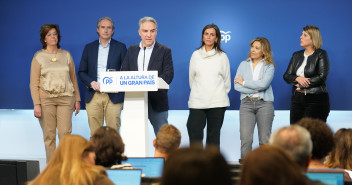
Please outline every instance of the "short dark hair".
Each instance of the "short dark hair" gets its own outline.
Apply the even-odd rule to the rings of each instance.
[[[319,119],[307,118],[302,118],[297,124],[307,129],[310,133],[313,145],[312,158],[313,159],[322,159],[326,157],[333,148],[334,146],[334,142],[333,133],[329,126],[323,121]]]
[[[156,139],[155,148],[161,152],[161,153],[170,154],[178,149],[179,146],[181,141],[181,134],[180,132],[175,126],[167,124],[164,124],[160,129],[157,134]]]
[[[232,185],[229,167],[227,163],[219,151],[218,147],[212,147],[208,146],[205,150],[201,147],[182,148],[172,153],[166,162],[164,167],[162,176],[161,185],[194,185],[198,184],[205,185],[212,185],[216,184],[227,185]]]
[[[213,47],[216,51],[220,52],[224,52],[221,48],[221,37],[220,30],[217,25],[216,25],[212,23],[213,24],[209,24],[204,27],[202,31],[201,40],[201,46],[198,48],[202,48],[205,44],[203,40],[203,37],[205,30],[212,28],[215,29],[217,39],[214,44],[214,47]]]
[[[94,133],[91,138],[92,143],[95,148],[96,154],[96,163],[97,165],[101,165],[105,167],[110,167],[113,165],[117,164],[121,164],[121,161],[127,160],[126,156],[123,155],[125,146],[121,137],[117,130],[107,126],[108,127],[101,127],[97,129]]]
[[[41,26],[40,33],[40,42],[42,43],[43,47],[43,49],[46,49],[47,45],[45,41],[45,38],[49,31],[54,28],[56,30],[58,39],[57,46],[57,48],[60,48],[60,43],[59,45],[61,38],[60,32],[59,25],[55,24],[45,24]]]

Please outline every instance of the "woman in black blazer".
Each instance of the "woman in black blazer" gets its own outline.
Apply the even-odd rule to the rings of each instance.
[[[292,57],[288,67],[283,77],[286,82],[292,85],[292,93],[290,113],[290,124],[294,124],[302,118],[307,117],[317,118],[326,122],[330,109],[329,97],[326,85],[326,81],[329,73],[329,61],[327,52],[319,48],[322,46],[322,39],[319,28],[309,25],[303,28],[300,45],[306,49],[295,52]]]

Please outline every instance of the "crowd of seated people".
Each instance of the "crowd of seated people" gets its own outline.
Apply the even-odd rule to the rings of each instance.
[[[295,124],[280,128],[272,134],[268,145],[262,145],[245,156],[241,165],[239,179],[236,185],[245,185],[266,184],[270,185],[283,184],[324,185],[319,181],[309,179],[304,173],[314,171],[337,172],[345,171],[345,181],[352,181],[348,173],[352,171],[352,129],[340,129],[334,135],[329,126],[321,120],[309,118],[304,118]],[[124,155],[125,145],[120,135],[116,130],[109,127],[99,127],[88,141],[79,135],[67,135],[59,145],[44,171],[27,185],[57,184],[64,185],[113,184],[106,175],[106,168],[133,169],[130,164],[120,164],[128,158]],[[179,148],[181,140],[181,133],[175,126],[164,124],[153,141],[155,149],[155,157],[162,157],[166,159],[160,183],[162,185],[180,184],[187,185],[200,185],[215,184],[234,185],[228,164],[217,146],[208,146],[204,149],[202,145],[194,145],[189,148]]]

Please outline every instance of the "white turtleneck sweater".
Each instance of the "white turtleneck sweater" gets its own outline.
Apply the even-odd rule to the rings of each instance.
[[[190,61],[189,74],[189,82],[191,91],[188,103],[189,108],[200,109],[204,109],[222,107],[226,107],[230,105],[229,101],[228,94],[231,88],[231,83],[230,66],[229,61],[227,55],[223,52],[216,52],[214,49],[210,51],[206,52],[204,46],[193,53]]]

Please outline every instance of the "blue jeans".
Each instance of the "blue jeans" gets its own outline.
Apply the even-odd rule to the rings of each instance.
[[[240,107],[240,128],[241,150],[241,158],[244,158],[246,154],[252,150],[253,137],[254,129],[257,122],[259,142],[260,145],[269,143],[268,142],[271,134],[272,124],[274,116],[274,107],[272,101],[265,101],[261,100],[253,102],[246,100],[242,100]]]
[[[148,118],[152,125],[154,129],[155,136],[156,136],[158,132],[162,125],[167,124],[168,124],[168,111],[164,111],[160,112],[153,110],[153,109],[150,103],[148,103]]]

